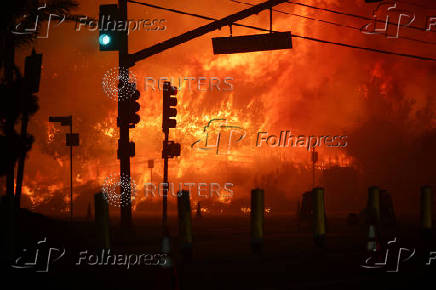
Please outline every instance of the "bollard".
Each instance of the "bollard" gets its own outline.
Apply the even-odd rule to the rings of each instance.
[[[314,188],[312,192],[313,197],[314,215],[314,241],[316,245],[320,247],[324,247],[325,243],[326,225],[326,215],[325,211],[324,192],[324,188]]]
[[[251,209],[250,213],[251,235],[251,246],[253,253],[260,253],[262,249],[263,243],[264,218],[264,191],[257,188],[251,191]]]
[[[201,211],[201,206],[199,201],[197,204],[196,216],[199,218],[203,217],[202,216]]]
[[[189,261],[192,257],[192,224],[191,211],[190,198],[189,191],[183,190],[178,192],[177,204],[178,204],[179,231],[179,238],[182,256]]]
[[[94,195],[95,208],[94,212],[96,229],[98,246],[104,249],[110,249],[110,228],[109,213],[108,204],[101,192]]]
[[[367,249],[368,252],[376,252],[377,250],[377,243],[376,234],[376,230],[374,225],[370,225],[369,228],[368,236]]]
[[[367,214],[367,218],[368,218],[367,222],[370,224],[378,224],[380,220],[380,191],[378,187],[376,186],[370,186],[368,190],[368,195]]]
[[[422,187],[421,188],[421,217],[420,215],[421,223],[421,229],[424,237],[429,237],[431,236],[432,226],[432,207],[433,201],[432,194],[432,190],[430,186],[424,186]]]
[[[87,221],[91,221],[92,219],[92,213],[91,204],[91,200],[88,205],[87,213],[86,218]]]

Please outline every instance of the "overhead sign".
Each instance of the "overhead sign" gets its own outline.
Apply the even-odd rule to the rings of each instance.
[[[288,49],[292,48],[292,39],[291,32],[275,32],[273,33],[241,36],[231,37],[222,37],[212,38],[213,50],[214,54],[228,54],[249,52],[262,51],[284,49]]]

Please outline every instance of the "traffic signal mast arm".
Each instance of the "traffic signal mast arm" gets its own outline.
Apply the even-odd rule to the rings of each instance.
[[[220,29],[225,26],[231,25],[235,22],[246,18],[254,14],[258,14],[260,12],[264,10],[269,9],[277,5],[289,1],[287,0],[270,0],[265,2],[246,9],[234,14],[232,14],[221,19],[182,34],[178,36],[172,38],[165,41],[144,49],[133,54],[129,55],[132,66],[137,62],[158,53],[201,36],[215,30]]]

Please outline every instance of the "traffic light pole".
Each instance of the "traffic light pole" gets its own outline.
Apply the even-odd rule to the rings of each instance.
[[[165,236],[169,236],[168,224],[167,207],[168,192],[169,188],[168,179],[168,151],[167,153],[169,135],[168,129],[165,133],[164,146],[163,151],[164,149],[164,179],[163,181],[165,185],[165,189],[163,193],[163,208],[162,219],[163,235]]]
[[[129,126],[127,118],[127,109],[124,101],[122,103],[118,97],[118,112],[120,132],[119,152],[120,166],[120,178],[124,177],[130,180],[130,153],[128,149],[129,147]],[[119,75],[123,72],[128,74],[129,65],[128,56],[128,40],[127,31],[121,30],[120,33],[119,62],[120,72],[119,70]],[[131,204],[129,203],[124,206],[121,206],[121,229],[127,229],[131,228],[132,222]],[[118,0],[118,5],[122,21],[127,21],[127,0]],[[129,186],[128,188],[124,189],[129,201],[131,198],[131,190]]]
[[[73,173],[73,144],[70,144],[70,220],[72,223],[73,217],[73,177],[72,179]],[[71,121],[70,130],[70,136],[74,135],[73,134],[72,126],[72,122]]]

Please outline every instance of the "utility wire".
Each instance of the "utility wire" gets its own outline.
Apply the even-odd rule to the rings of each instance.
[[[422,60],[431,61],[436,61],[435,58],[426,57],[422,56],[403,53],[401,53],[366,47],[362,47],[343,43],[324,40],[312,37],[303,36],[292,34],[292,37],[300,38],[316,42],[335,45],[345,47],[363,50],[375,52],[385,54],[401,56],[411,58]],[[127,0],[128,2],[162,10],[168,11],[180,14],[187,15],[203,19],[210,20],[218,20],[214,18],[192,13],[182,11],[174,9],[166,8],[155,5],[137,1],[131,0]],[[261,28],[254,26],[245,25],[234,23],[232,25],[249,28],[261,31],[265,31],[269,32],[269,29]],[[278,32],[277,30],[272,32]]]
[[[325,20],[321,19],[314,18],[302,15],[289,12],[281,11],[282,10],[273,9],[273,11],[280,13],[298,17],[309,20],[316,21],[336,26],[341,27],[347,28],[361,32],[362,32],[362,29],[357,27],[352,26],[338,23]],[[436,42],[427,41],[408,37],[402,36],[398,36],[397,38],[428,44],[432,45],[436,45]],[[236,0],[231,0],[229,1],[233,2],[246,5],[253,6],[255,5],[247,2],[243,2]]]
[[[291,1],[287,1],[287,3],[301,6],[313,9],[318,10],[324,11],[336,14],[341,15],[367,20],[374,21],[382,23],[386,23],[386,22],[387,21],[380,20],[360,15],[335,10],[324,8],[322,8],[306,4],[298,2]],[[387,22],[387,23],[392,25],[401,25],[399,26],[410,28],[421,31],[427,31],[426,28],[423,28],[415,26],[410,26],[393,22]],[[430,30],[430,32],[436,32],[431,30]]]

